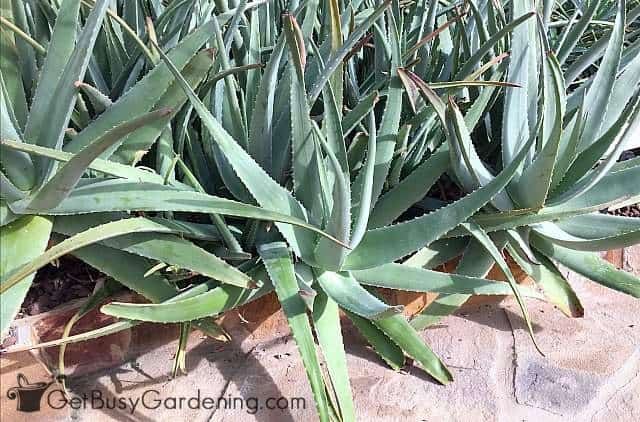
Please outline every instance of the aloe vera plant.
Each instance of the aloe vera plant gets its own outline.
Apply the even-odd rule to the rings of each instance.
[[[280,302],[304,363],[320,420],[356,420],[341,332],[341,312],[347,316],[388,365],[399,370],[408,355],[439,383],[452,381],[451,373],[416,332],[456,309],[472,295],[515,295],[533,337],[524,297],[547,298],[569,316],[580,316],[583,307],[554,261],[607,286],[639,297],[640,280],[603,262],[594,252],[639,243],[640,227],[637,219],[598,214],[602,208],[638,202],[638,161],[616,162],[623,150],[636,147],[640,105],[638,17],[640,6],[592,0],[579,9],[570,2],[415,1],[289,2],[252,1],[113,2],[67,0],[47,3],[46,12],[29,3],[3,1],[2,31],[1,238],[3,247],[1,292],[3,332],[14,317],[37,269],[69,252],[147,298],[150,304],[109,303],[100,311],[122,319],[111,326],[47,343],[55,346],[108,334],[145,321],[182,324],[174,373],[184,368],[184,353],[191,324],[218,339],[226,334],[209,319],[273,291]],[[380,288],[439,293],[438,299],[409,321],[400,307],[378,297]],[[467,194],[453,200],[437,200],[427,195],[438,180],[451,179]],[[537,283],[538,289],[518,285],[502,253],[506,251]],[[433,269],[457,256],[461,260],[451,275]],[[595,20],[609,22],[596,41],[587,28]],[[485,279],[494,264],[506,274],[508,282]],[[177,269],[182,277],[173,278],[168,268]],[[45,251],[50,237],[56,244]]]

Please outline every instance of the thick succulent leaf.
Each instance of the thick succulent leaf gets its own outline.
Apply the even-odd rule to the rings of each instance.
[[[163,184],[164,178],[157,174],[150,171],[97,158],[93,161],[88,168],[107,175],[121,178],[135,180],[141,182],[146,182],[159,184]],[[2,139],[0,143],[7,148],[25,152],[34,155],[38,155],[45,156],[54,160],[62,162],[69,162],[76,154],[43,147]]]
[[[578,297],[564,276],[553,263],[545,256],[539,253],[534,253],[535,258],[540,263],[534,263],[522,256],[513,248],[507,246],[510,252],[510,256],[515,260],[519,267],[535,280],[536,284],[541,287],[546,297],[566,315],[570,317],[580,317],[584,316],[584,309]]]
[[[400,370],[405,364],[405,357],[401,348],[395,343],[380,329],[371,321],[346,310],[345,310],[343,310],[358,330],[372,347],[375,352],[394,370]]]
[[[561,64],[565,63],[570,54],[575,48],[581,37],[591,22],[595,13],[602,2],[599,0],[591,0],[583,3],[581,16],[573,26],[568,26],[566,30],[568,31],[563,37],[556,48],[559,62]]]
[[[351,271],[352,275],[362,284],[393,289],[423,292],[434,292],[450,294],[507,295],[513,293],[513,289],[507,283],[475,277],[436,271],[393,263],[369,269]],[[527,292],[527,296],[542,298],[534,291],[521,287],[520,289]]]
[[[219,258],[203,249],[177,235],[163,234],[134,233],[107,239],[99,243],[113,248],[142,256],[216,279],[224,281],[230,276],[242,283],[241,287],[254,284],[242,273]],[[91,220],[94,216],[75,216],[72,221],[69,217],[56,220],[54,231],[70,236],[74,236],[78,233],[91,227]],[[172,223],[168,222],[167,226],[172,229]],[[99,223],[94,221],[93,226]],[[179,235],[185,232],[178,231]]]
[[[375,105],[379,100],[379,94],[377,91],[373,91],[365,97],[360,100],[356,106],[346,114],[342,120],[341,125],[345,136],[349,135],[364,118],[367,115],[372,111]]]
[[[308,96],[310,100],[310,104],[313,104],[323,90],[324,86],[329,80],[336,70],[342,63],[344,59],[355,45],[363,36],[367,31],[389,6],[391,0],[384,0],[381,4],[377,6],[367,18],[351,32],[349,36],[338,50],[333,53],[329,59],[325,61],[325,65],[323,70],[309,85],[310,87]]]
[[[523,226],[596,212],[607,207],[624,202],[633,203],[640,201],[640,195],[637,190],[637,181],[640,176],[640,166],[634,166],[605,176],[597,185],[590,190],[588,195],[582,195],[564,203],[544,208],[538,211],[518,210],[511,212],[484,214],[475,216],[472,220],[482,226],[485,231],[490,232]],[[456,229],[449,232],[446,236],[456,236],[463,235],[461,231]]]
[[[89,165],[101,154],[112,145],[131,132],[168,114],[170,110],[163,109],[128,121],[110,130],[87,146],[62,166],[50,180],[36,192],[23,201],[25,212],[36,212],[40,210],[53,208],[61,203],[69,194],[77,184]],[[22,204],[15,204],[15,207],[22,207]]]
[[[523,207],[534,208],[543,206],[551,187],[553,174],[562,134],[562,122],[565,111],[565,102],[564,83],[559,63],[551,51],[545,58],[543,85],[545,99],[542,137],[543,146],[531,164],[524,170],[517,183],[513,188],[511,192],[517,192],[518,201]]]
[[[375,325],[383,331],[387,335],[409,356],[419,363],[424,371],[441,384],[447,384],[453,380],[451,373],[408,322],[403,315],[395,315],[373,321]]]
[[[331,178],[334,184],[333,187],[332,204],[325,230],[344,243],[349,242],[349,236],[351,219],[350,214],[350,200],[351,196],[349,186],[349,177],[346,160],[346,151],[344,158],[345,160],[344,165],[340,163],[329,145],[323,138],[323,135],[318,128],[316,134],[324,148],[327,155],[328,166],[328,170],[331,170]],[[338,270],[342,265],[347,254],[347,248],[341,247],[337,247],[332,242],[325,238],[320,238],[315,251],[315,258],[319,265],[328,270]],[[338,138],[342,141],[342,135]]]
[[[490,183],[452,204],[426,215],[407,222],[368,231],[359,246],[351,252],[345,263],[344,269],[364,269],[391,262],[420,248],[431,243],[467,219],[488,202],[499,192],[504,189],[514,175],[533,141],[533,137],[523,148],[517,157]],[[389,248],[390,243],[395,247]]]
[[[171,233],[174,229],[158,222],[143,218],[132,218],[111,222],[88,229],[57,244],[38,257],[4,275],[0,287],[0,294],[41,268],[48,263],[66,254],[86,246],[111,238],[126,234],[150,232]],[[252,285],[251,279],[243,273],[220,260],[214,261],[209,254],[210,268],[214,268],[220,281],[243,287]]]
[[[77,30],[78,16],[81,0],[70,0],[62,3],[56,19],[53,31],[34,96],[32,100],[30,111],[25,129],[25,139],[29,142],[35,142],[50,122],[50,116],[48,112],[50,105],[61,99],[54,96],[56,88],[63,76],[65,69],[72,55],[77,37]]]
[[[158,50],[167,65],[187,95],[203,123],[234,170],[260,205],[268,209],[290,215],[298,219],[306,220],[306,212],[302,206],[290,193],[270,177],[226,131],[205,107],[166,55]],[[312,233],[278,223],[278,228],[298,256],[313,262],[313,247],[316,236]]]
[[[365,290],[353,277],[349,272],[338,273],[327,271],[322,272],[316,272],[316,276],[319,283],[328,296],[337,303],[340,307],[365,318],[373,320],[379,319],[402,311],[402,306],[389,306]]]
[[[596,239],[616,236],[635,231],[640,230],[640,222],[637,218],[611,215],[599,213],[582,215],[556,221],[555,224],[563,230],[571,235],[587,239]]]
[[[329,421],[329,403],[319,362],[316,352],[314,340],[311,328],[306,312],[306,306],[299,294],[292,258],[285,244],[280,241],[260,246],[259,251],[287,319],[300,353],[315,400],[320,421]]]
[[[417,315],[413,317],[410,323],[415,329],[420,330],[434,324],[443,318],[453,313],[472,296],[468,294],[440,294],[437,298]],[[489,253],[477,240],[471,239],[468,244],[460,261],[455,270],[456,274],[464,275],[474,277],[486,277],[495,264],[493,257]],[[497,239],[499,249],[503,246],[505,242],[504,238]]]
[[[523,298],[519,287],[512,273],[501,252],[496,246],[490,237],[476,223],[462,223],[462,227],[472,235],[492,257],[504,275],[505,275],[523,315],[524,320],[534,345],[539,352],[543,354],[536,342],[531,321],[526,304]]]
[[[533,235],[531,239],[533,246],[545,255],[557,261],[563,265],[593,281],[615,290],[625,293],[640,299],[640,279],[628,272],[619,270],[596,254],[589,252],[576,251],[556,244],[537,235]]]
[[[125,180],[99,180],[83,184],[75,189],[61,204],[54,208],[40,211],[43,215],[61,215],[84,214],[98,212],[129,211],[163,211],[190,212],[227,215],[269,221],[275,221],[295,225],[305,229],[333,239],[336,243],[341,244],[338,240],[302,220],[285,214],[223,198],[192,191],[181,190],[167,186],[153,183],[142,183]]]
[[[432,269],[445,263],[463,254],[468,245],[469,241],[467,237],[459,237],[455,238],[445,238],[434,242],[428,247],[422,248],[402,263],[412,267],[418,267],[428,269]]]
[[[537,46],[538,42],[535,21],[527,20],[521,25],[514,28],[512,35],[509,69],[507,75],[507,82],[519,85],[520,89],[510,89],[505,92],[502,126],[502,155],[503,163],[510,163],[521,149],[523,145],[531,136],[531,132],[536,124],[536,116],[538,69],[537,61],[538,51]],[[513,15],[518,16],[534,9],[533,0],[513,0]]]
[[[274,290],[265,272],[261,271],[248,272],[252,278],[263,285],[257,289],[246,289],[229,285],[223,285],[210,289],[197,295],[172,301],[166,300],[162,303],[152,304],[136,304],[115,302],[105,305],[101,308],[102,313],[120,318],[161,323],[178,323],[211,316],[215,316],[261,297]]]
[[[157,66],[116,101],[108,110],[103,113],[86,128],[64,146],[64,150],[70,152],[77,152],[111,128],[136,116],[149,112],[171,85],[175,81],[167,66],[161,63]],[[178,45],[168,52],[168,56],[175,65],[181,69],[191,60],[205,42],[210,39],[213,31],[213,24],[210,22],[203,25],[183,39]]]
[[[628,247],[640,243],[640,224],[636,224],[636,228],[613,235],[597,238],[585,239],[568,233],[553,223],[547,222],[533,225],[533,229],[541,236],[557,244],[571,249],[585,251],[603,251]]]
[[[607,49],[601,62],[598,71],[588,89],[585,102],[587,105],[586,113],[587,117],[581,143],[581,150],[585,149],[596,140],[602,126],[617,74],[624,42],[624,35],[626,19],[626,0],[621,0],[617,2],[617,10],[616,19],[610,37]]]
[[[371,229],[386,226],[396,220],[400,215],[414,204],[424,197],[432,186],[445,171],[449,168],[448,149],[445,144],[414,170],[398,184],[381,196],[371,213],[369,220],[369,228]]]
[[[33,132],[29,132],[29,123],[27,123],[26,138],[38,145],[58,149],[62,148],[62,142],[77,96],[76,81],[82,80],[90,60],[92,51],[108,6],[109,0],[99,0],[92,9],[79,36],[73,52],[65,62],[65,66],[52,94],[47,91],[47,97],[44,101],[40,125],[34,126]],[[36,167],[39,172],[39,183],[47,181],[55,167],[55,162],[40,156],[35,162]],[[60,43],[69,42],[73,43],[73,40],[66,39],[69,34]],[[43,126],[46,120],[46,131]]]
[[[313,306],[313,323],[324,359],[326,363],[332,384],[338,403],[342,421],[356,421],[355,409],[353,401],[341,328],[339,307],[324,291],[318,289]]]
[[[0,233],[0,274],[3,280],[15,270],[35,259],[43,253],[48,243],[52,226],[52,221],[44,217],[36,216],[24,216],[1,228]],[[8,289],[4,289],[0,297],[0,338],[3,337],[20,308],[35,274],[31,274]]]
[[[363,190],[357,195],[352,204],[359,214],[353,214],[353,231],[351,238],[350,247],[355,248],[359,244],[365,234],[370,217],[374,184],[377,149],[377,130],[375,126],[375,116],[372,110],[369,114],[369,133],[367,145],[367,158],[361,173],[362,177],[359,184],[354,184],[354,187],[359,187]],[[359,200],[359,203],[354,202]]]

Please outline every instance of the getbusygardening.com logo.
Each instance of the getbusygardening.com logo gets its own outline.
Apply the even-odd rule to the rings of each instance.
[[[48,388],[55,382],[42,382],[30,383],[24,375],[20,373],[17,376],[17,385],[7,390],[7,397],[12,400],[17,400],[16,409],[21,412],[36,412],[40,410],[43,401],[51,409],[61,409],[68,407],[75,410],[86,409],[98,409],[118,410],[134,414],[138,409],[195,410],[218,410],[223,409],[244,411],[252,415],[257,413],[261,410],[301,410],[306,408],[306,399],[302,397],[270,397],[266,398],[250,397],[215,397],[203,395],[199,388],[193,396],[175,396],[163,397],[160,391],[153,389],[149,389],[134,397],[129,396],[125,397],[112,395],[101,390],[95,389],[78,394],[70,395],[60,388]]]

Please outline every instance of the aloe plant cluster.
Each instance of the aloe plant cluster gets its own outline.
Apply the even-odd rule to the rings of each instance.
[[[0,216],[2,248],[2,333],[16,315],[38,269],[69,253],[146,298],[148,304],[109,303],[100,310],[121,320],[107,327],[48,343],[62,345],[116,332],[144,321],[182,325],[175,370],[183,368],[186,339],[192,325],[221,341],[228,334],[210,319],[275,290],[300,352],[321,420],[355,420],[341,329],[341,314],[346,315],[389,366],[398,370],[409,356],[437,381],[447,384],[453,377],[417,332],[457,309],[472,295],[515,295],[533,339],[524,296],[549,300],[569,316],[582,316],[582,305],[555,263],[561,264],[605,286],[640,297],[640,279],[603,261],[596,252],[639,243],[640,220],[598,212],[639,202],[640,160],[618,161],[623,151],[640,146],[640,5],[630,1],[429,1],[248,0],[116,1],[98,0],[2,1]],[[438,293],[438,298],[409,322],[398,305],[384,303],[379,288]],[[505,257],[505,251],[535,282],[535,286],[518,286]],[[444,180],[458,187],[454,199],[432,197],[432,187]],[[82,312],[99,303],[108,293],[108,285],[97,291]],[[443,273],[433,269],[459,256],[455,272]],[[494,264],[506,275],[507,283],[486,278]]]

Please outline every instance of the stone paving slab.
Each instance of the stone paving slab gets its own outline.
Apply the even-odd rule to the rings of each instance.
[[[546,356],[537,354],[525,329],[517,307],[511,300],[466,308],[421,333],[453,373],[454,382],[446,387],[438,385],[416,367],[409,366],[399,373],[388,369],[365,344],[352,326],[345,324],[343,335],[347,344],[349,373],[359,420],[384,421],[508,421],[553,422],[558,421],[631,422],[640,420],[640,322],[638,300],[604,288],[571,273],[569,277],[585,308],[585,318],[568,319],[551,305],[538,301],[528,301],[538,341]],[[162,421],[310,421],[316,419],[313,402],[296,347],[283,324],[282,315],[276,313],[266,327],[251,334],[241,320],[231,318],[226,323],[235,339],[225,345],[202,337],[196,331],[190,336],[187,359],[188,375],[169,380],[176,343],[172,342],[115,369],[75,379],[72,384],[75,395],[100,390],[103,398],[139,398],[147,392],[147,401],[154,405],[156,399],[177,398],[204,397],[225,397],[229,408],[233,399],[236,408],[190,409],[186,400],[182,409],[148,409],[128,404],[125,409],[50,409],[43,398],[41,412],[27,414],[14,411],[17,404],[6,397],[6,390],[16,384],[16,372],[22,372],[33,382],[46,379],[46,371],[26,353],[2,357],[0,408],[3,421]],[[640,245],[626,251],[622,258],[627,270],[640,272]],[[257,409],[269,399],[288,398],[290,408],[279,410]],[[300,402],[293,398],[303,398],[307,407]],[[272,400],[270,404],[285,404]]]

